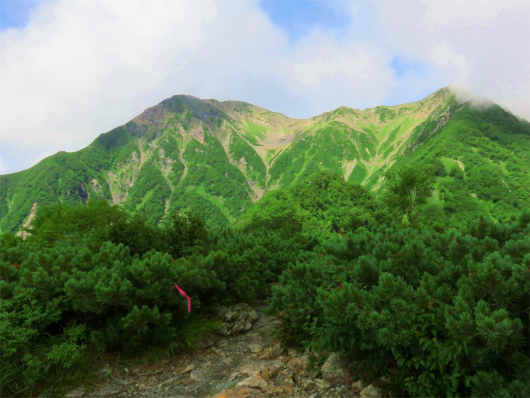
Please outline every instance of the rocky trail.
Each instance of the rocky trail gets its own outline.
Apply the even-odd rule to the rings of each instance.
[[[223,323],[218,332],[219,336],[205,343],[202,349],[152,363],[143,363],[125,366],[117,360],[106,364],[97,372],[107,380],[89,392],[81,388],[66,393],[67,398],[96,397],[126,397],[221,398],[259,398],[271,396],[305,398],[379,397],[381,392],[371,385],[364,388],[360,381],[352,383],[352,377],[348,374],[346,363],[334,352],[328,355],[322,366],[317,366],[314,355],[307,350],[303,352],[284,348],[274,335],[280,324],[280,318],[262,315],[263,304],[253,308],[245,304],[238,304],[234,306],[222,308],[218,316]]]

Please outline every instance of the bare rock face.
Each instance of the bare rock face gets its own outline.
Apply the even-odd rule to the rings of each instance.
[[[227,307],[222,307],[218,315],[219,320],[223,321],[223,325],[216,332],[224,337],[245,333],[251,330],[253,326],[258,319],[259,315],[256,310],[251,307],[248,304],[242,303]]]

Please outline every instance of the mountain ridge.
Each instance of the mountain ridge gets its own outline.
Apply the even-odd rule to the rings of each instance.
[[[458,114],[478,115],[487,113],[471,109],[469,103],[459,104],[449,88],[443,88],[419,101],[391,106],[379,106],[362,110],[342,107],[305,119],[297,119],[240,101],[220,101],[184,95],[173,96],[146,110],[125,124],[99,136],[88,147],[72,153],[60,152],[45,159],[29,169],[0,177],[0,229],[13,231],[20,227],[39,206],[61,202],[80,204],[90,199],[103,199],[113,204],[123,205],[132,213],[146,209],[159,221],[171,206],[197,206],[204,209],[207,217],[215,224],[225,225],[233,221],[268,191],[289,186],[320,170],[339,172],[348,182],[361,184],[374,191],[380,188],[383,172],[404,165],[404,159],[419,151],[421,146],[440,135],[448,137],[444,145],[459,146],[458,142],[444,133]],[[522,136],[529,130],[528,123],[510,120],[507,112],[499,110],[498,119],[508,127],[495,134],[509,137],[510,129],[522,130]],[[492,132],[499,129],[479,116],[470,126],[479,131],[478,124],[489,123]],[[436,163],[451,162],[433,159],[424,168]],[[515,149],[523,142],[519,137]],[[469,152],[464,146],[459,151]]]

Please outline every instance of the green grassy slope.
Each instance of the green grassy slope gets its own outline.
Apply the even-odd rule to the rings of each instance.
[[[416,141],[420,144],[414,151],[411,147],[406,156],[399,160],[395,166],[407,166],[427,170],[436,177],[436,186],[428,203],[423,212],[432,219],[440,217],[459,222],[481,212],[485,212],[497,218],[509,216],[530,205],[530,198],[528,192],[530,156],[530,126],[527,122],[523,123],[497,106],[482,111],[474,109],[466,103],[451,119],[441,131],[431,136],[427,134],[418,134]]]

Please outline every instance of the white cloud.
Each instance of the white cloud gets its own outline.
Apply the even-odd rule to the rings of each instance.
[[[430,59],[439,65],[452,71],[449,73],[454,77],[452,83],[453,85],[462,86],[466,86],[469,82],[469,71],[470,67],[469,62],[463,54],[457,54],[449,44],[444,42],[435,46],[431,52]]]
[[[446,81],[448,84],[467,87],[475,96],[488,98],[521,116],[530,119],[530,52],[527,48],[527,39],[530,35],[530,2],[523,0],[446,0],[442,1],[430,0],[389,1],[378,2],[378,16],[379,28],[384,31],[390,47],[413,58],[427,61],[438,74],[438,79],[433,73],[432,80]]]
[[[341,4],[341,9],[352,14],[352,24],[343,35],[317,29],[310,30],[309,35],[295,42],[290,42],[285,31],[273,25],[257,1],[232,1],[212,0],[190,1],[158,0],[152,3],[141,0],[53,0],[35,9],[26,28],[0,32],[0,161],[6,173],[32,166],[37,160],[61,150],[75,150],[84,147],[101,133],[126,122],[147,108],[175,94],[189,94],[204,98],[242,100],[295,117],[308,117],[343,105],[360,108],[412,100],[451,83],[464,85],[478,95],[490,98],[529,119],[530,61],[525,40],[530,36],[528,2],[500,0],[483,7],[469,1],[419,1],[382,1],[375,6],[351,1],[349,11]],[[423,71],[406,70],[398,77],[390,65],[395,56],[423,62]]]
[[[528,5],[526,1],[518,0],[504,0],[500,1],[492,0],[421,0],[426,8],[425,13],[422,19],[422,24],[432,31],[441,26],[447,25],[473,27],[489,27],[494,26],[496,20],[504,14],[510,16],[515,12],[528,12]]]

